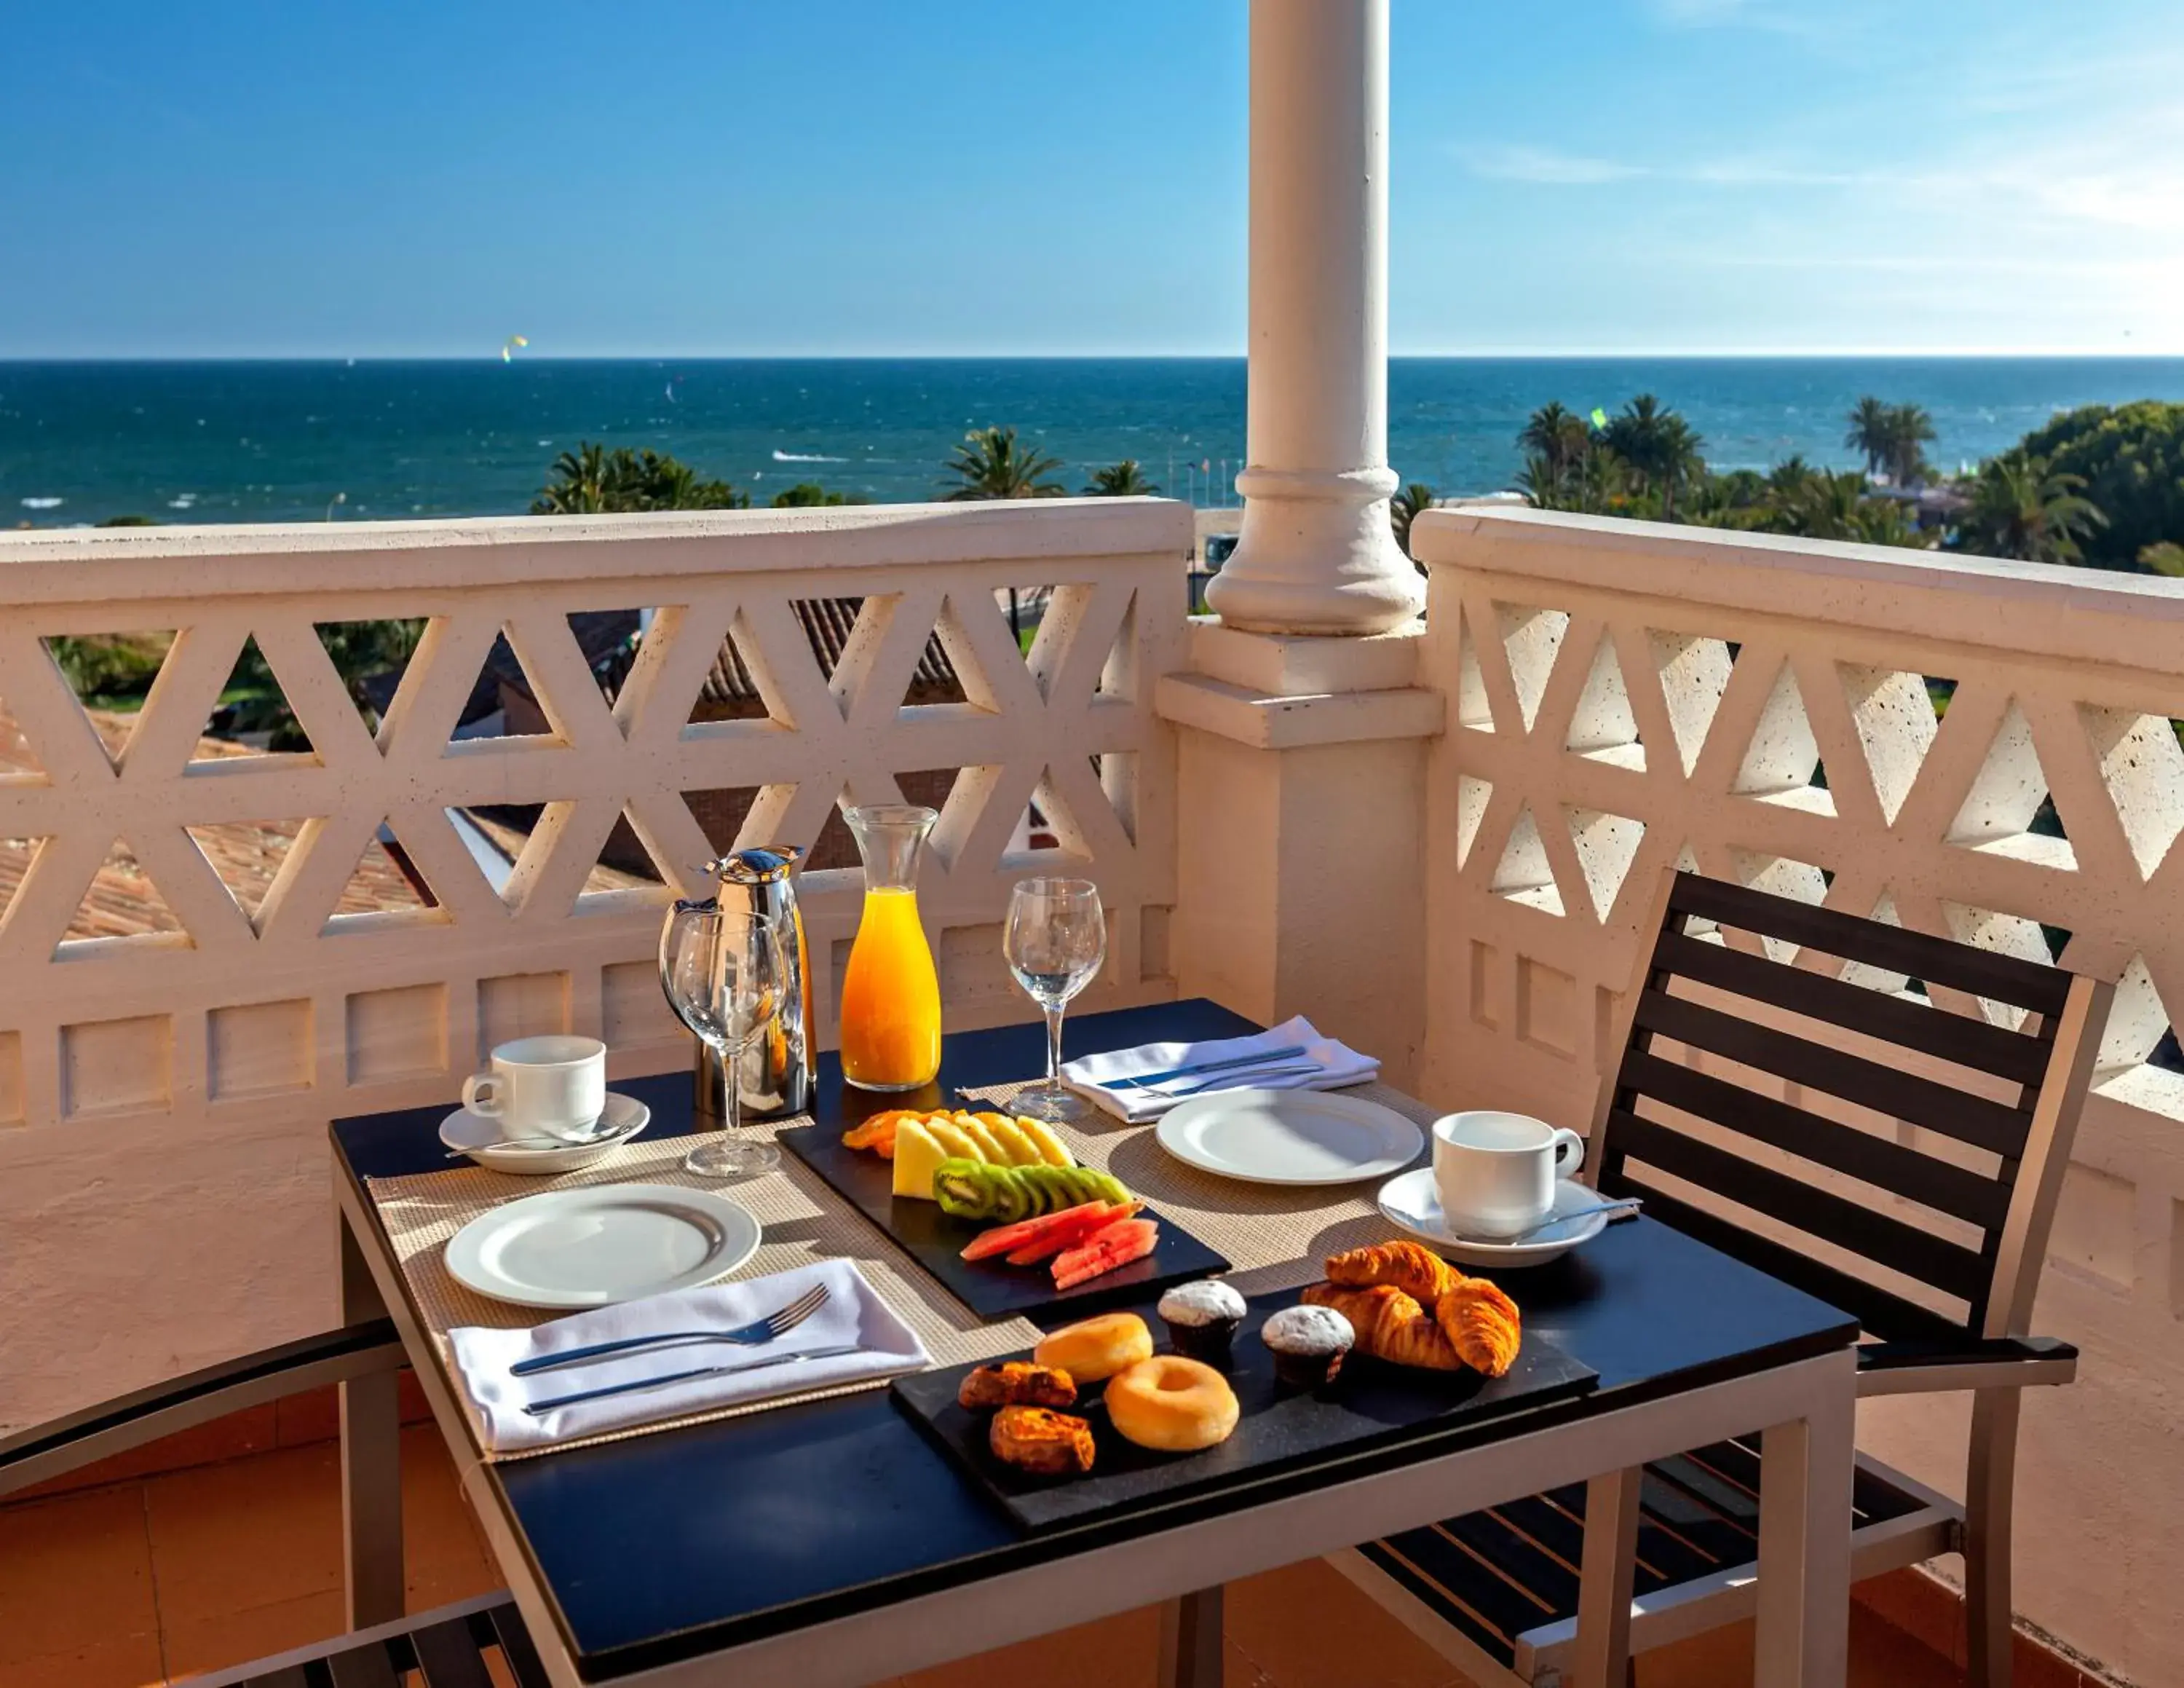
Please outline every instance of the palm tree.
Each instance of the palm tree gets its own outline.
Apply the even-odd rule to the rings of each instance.
[[[1517,441],[1522,450],[1544,458],[1554,478],[1563,477],[1591,447],[1593,433],[1585,419],[1571,412],[1558,402],[1550,402],[1532,413]]]
[[[1064,489],[1050,477],[1063,466],[1058,458],[1043,456],[1018,444],[1015,428],[996,427],[972,432],[944,470],[960,483],[944,495],[949,501],[1016,499],[1064,495]]]
[[[2038,562],[2075,562],[2081,559],[2078,539],[2108,520],[2095,504],[2078,494],[2085,483],[2081,476],[2052,470],[2046,461],[2014,450],[1985,463],[1973,488],[1972,502],[1959,523],[1959,543],[1964,549],[1986,555]]]
[[[1703,474],[1702,438],[1674,410],[1663,407],[1655,394],[1639,394],[1602,431],[1601,440],[1620,456],[1646,487],[1658,490],[1663,499],[1663,519],[1673,520],[1676,489]]]
[[[1869,394],[1861,397],[1847,418],[1849,425],[1844,439],[1844,444],[1864,454],[1868,476],[1878,476],[1890,462],[1894,446],[1895,412],[1878,397]]]
[[[1432,507],[1436,500],[1435,489],[1424,483],[1410,483],[1399,489],[1390,499],[1390,524],[1396,543],[1407,556],[1411,556],[1410,536],[1412,521],[1418,514]]]
[[[1095,469],[1083,490],[1084,495],[1115,497],[1157,495],[1160,490],[1158,486],[1148,481],[1138,460],[1124,459],[1114,464]]]
[[[2144,546],[2137,555],[2137,561],[2142,567],[2158,574],[2173,577],[2184,577],[2184,545],[2174,541],[2161,541]]]
[[[1535,450],[1528,454],[1524,467],[1517,477],[1516,486],[1533,507],[1541,509],[1563,508],[1566,496],[1564,478],[1546,454]]]
[[[1893,484],[1904,488],[1925,478],[1927,468],[1922,447],[1938,437],[1929,413],[1914,403],[1894,406],[1887,414],[1887,464]]]
[[[748,496],[721,479],[700,480],[697,472],[675,457],[649,450],[638,452],[582,441],[577,452],[562,451],[549,472],[553,478],[530,506],[532,514],[587,514],[748,507]]]

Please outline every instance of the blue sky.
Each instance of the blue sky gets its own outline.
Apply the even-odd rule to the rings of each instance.
[[[1,120],[0,355],[488,355],[518,331],[542,354],[1239,353],[1245,332],[1245,8],[1241,0],[844,0],[522,5],[20,0],[0,31],[9,70]],[[1556,5],[1395,0],[1392,330],[1397,352],[1998,349],[2184,353],[2184,9],[2173,0],[1565,0]]]

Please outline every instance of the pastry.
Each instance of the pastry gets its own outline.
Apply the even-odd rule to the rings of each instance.
[[[1277,1379],[1295,1388],[1318,1388],[1334,1381],[1355,1340],[1354,1327],[1341,1312],[1325,1306],[1298,1305],[1280,1310],[1268,1317],[1261,1328],[1262,1339],[1273,1357]]]
[[[1035,1363],[1067,1372],[1079,1385],[1107,1378],[1153,1354],[1151,1334],[1144,1320],[1134,1313],[1118,1312],[1094,1316],[1051,1333],[1036,1345],[1033,1355]]]
[[[1465,1364],[1492,1378],[1505,1375],[1516,1359],[1521,1343],[1521,1320],[1518,1308],[1504,1291],[1483,1278],[1468,1277],[1440,1298],[1435,1309],[1435,1321]]]
[[[998,1411],[989,1425],[989,1443],[994,1456],[1006,1463],[1041,1475],[1077,1475],[1090,1471],[1095,1460],[1095,1443],[1089,1423],[1083,1418],[1037,1406],[1010,1405]]]
[[[969,1410],[989,1410],[1017,1405],[1061,1409],[1074,1405],[1078,1395],[1072,1378],[1065,1371],[1023,1361],[1011,1361],[979,1367],[966,1375],[959,1389],[958,1404]]]
[[[1162,1295],[1157,1306],[1158,1315],[1166,1323],[1173,1347],[1179,1354],[1217,1366],[1225,1366],[1230,1359],[1232,1339],[1247,1310],[1243,1296],[1231,1286],[1217,1279],[1203,1279],[1172,1287]]]
[[[1104,1395],[1107,1412],[1116,1432],[1138,1445],[1161,1451],[1187,1452],[1217,1445],[1234,1433],[1241,1414],[1238,1400],[1225,1378],[1204,1363],[1177,1355],[1160,1355],[1139,1361],[1110,1379]]]
[[[1392,1285],[1384,1284],[1362,1289],[1317,1283],[1302,1292],[1305,1303],[1332,1308],[1346,1315],[1355,1330],[1357,1351],[1394,1364],[1436,1371],[1457,1371],[1463,1365],[1452,1344],[1415,1298]]]
[[[1434,1307],[1442,1294],[1464,1280],[1462,1272],[1419,1243],[1399,1239],[1388,1244],[1354,1249],[1329,1257],[1324,1264],[1328,1280],[1337,1286],[1362,1287],[1390,1284],[1403,1290],[1426,1308]]]

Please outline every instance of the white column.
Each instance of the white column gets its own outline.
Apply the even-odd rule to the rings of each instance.
[[[1230,628],[1273,634],[1362,634],[1385,631],[1413,619],[1424,602],[1424,582],[1392,539],[1387,503],[1398,482],[1385,461],[1388,0],[1251,0],[1250,50],[1250,247],[1248,465],[1236,482],[1246,501],[1239,546],[1209,590],[1209,603]]]

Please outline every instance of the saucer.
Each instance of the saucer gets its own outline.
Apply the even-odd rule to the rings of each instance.
[[[1546,1263],[1600,1233],[1614,1216],[1595,1212],[1557,1224],[1542,1221],[1543,1228],[1522,1243],[1458,1237],[1447,1227],[1430,1166],[1406,1172],[1382,1186],[1377,1196],[1379,1210],[1389,1221],[1458,1263],[1488,1267],[1517,1268]],[[1595,1191],[1570,1179],[1557,1181],[1555,1212],[1571,1212],[1593,1205],[1602,1199]]]
[[[450,1149],[464,1151],[475,1162],[495,1171],[522,1176],[544,1176],[581,1170],[592,1165],[641,1132],[649,1122],[649,1108],[638,1100],[610,1090],[600,1122],[601,1136],[589,1142],[549,1147],[513,1147],[504,1143],[504,1121],[460,1109],[448,1116],[440,1126],[440,1140]]]

